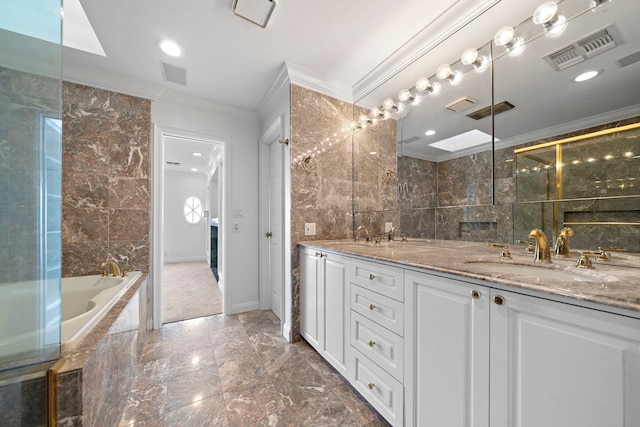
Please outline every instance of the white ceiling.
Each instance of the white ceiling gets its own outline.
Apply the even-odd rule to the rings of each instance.
[[[126,81],[129,88],[136,82],[139,93],[156,100],[169,92],[176,92],[255,111],[284,63],[291,64],[340,87],[351,88],[379,64],[454,5],[489,3],[485,0],[440,0],[436,2],[413,0],[394,2],[387,0],[279,0],[268,24],[264,29],[233,14],[231,7],[232,0],[187,0],[181,1],[159,0],[81,0],[82,5],[106,53],[104,57],[69,48],[63,49],[63,74],[66,79],[100,87]],[[187,70],[187,87],[164,81],[161,66],[162,61]],[[185,54],[180,58],[169,58],[157,49],[156,42],[163,38],[173,39],[183,47]]]

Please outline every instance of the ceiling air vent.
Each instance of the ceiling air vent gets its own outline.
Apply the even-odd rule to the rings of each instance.
[[[614,26],[612,25],[597,31],[569,45],[555,51],[545,56],[544,59],[549,65],[557,71],[563,70],[622,44],[622,42]]]
[[[458,112],[466,110],[476,105],[477,104],[477,100],[465,96],[457,100],[446,106],[447,109],[454,112]]]
[[[640,61],[640,51],[631,54],[617,60],[616,63],[620,68],[627,66]]]
[[[186,86],[186,71],[188,70],[182,68],[171,65],[163,62],[162,65],[164,80]]]
[[[478,120],[487,117],[491,115],[491,106],[487,106],[469,114],[467,116],[473,119]],[[515,106],[506,100],[494,105],[494,114],[496,115],[509,110],[513,109]]]

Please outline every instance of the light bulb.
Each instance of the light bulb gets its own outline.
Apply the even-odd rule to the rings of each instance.
[[[372,117],[378,117],[382,116],[382,113],[379,108],[375,107],[371,110]]]
[[[517,56],[521,54],[525,49],[526,45],[524,44],[524,40],[520,37],[516,37],[514,27],[506,26],[499,29],[496,33],[494,37],[494,43],[498,46],[503,46],[510,56]]]
[[[393,99],[389,98],[387,98],[383,100],[383,105],[382,103],[383,109],[387,110],[392,110],[395,106]]]
[[[567,27],[566,17],[558,14],[558,4],[554,1],[546,1],[539,6],[535,11],[533,15],[533,22],[544,27],[547,37],[556,37],[563,33]]]
[[[537,7],[533,15],[533,22],[537,25],[550,25],[552,21],[556,18],[558,9],[557,3],[553,1],[546,1]]]
[[[367,123],[368,121],[368,117],[364,114],[362,114],[359,119],[360,122],[363,123]]]
[[[461,56],[461,62],[465,65],[470,65],[477,61],[479,55],[477,49],[473,48],[469,48],[464,51]]]
[[[591,2],[590,6],[592,11],[597,13],[601,13],[606,11],[611,8],[611,7],[615,2],[617,0],[591,0]]]
[[[416,98],[410,93],[410,91],[406,89],[402,89],[399,93],[398,95],[398,99],[402,102],[412,101]]]
[[[582,73],[573,79],[574,82],[583,82],[591,79],[595,77],[599,74],[599,71],[593,70]]]
[[[415,87],[417,91],[420,92],[426,91],[433,95],[439,93],[440,88],[440,84],[436,82],[432,84],[426,77],[422,77],[417,80]]]
[[[449,64],[443,64],[438,67],[436,76],[441,79],[445,79],[449,78],[452,73],[452,70]]]

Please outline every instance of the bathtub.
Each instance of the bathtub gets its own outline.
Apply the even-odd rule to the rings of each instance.
[[[61,343],[63,352],[72,348],[87,334],[120,298],[137,280],[141,275],[141,271],[128,272],[126,277],[105,277],[97,275],[62,278],[62,304],[61,313],[62,317],[61,332]]]

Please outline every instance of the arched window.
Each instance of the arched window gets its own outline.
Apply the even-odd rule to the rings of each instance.
[[[186,221],[191,224],[198,224],[201,220],[203,216],[203,209],[201,201],[196,196],[192,196],[187,198],[184,207],[184,213]]]

